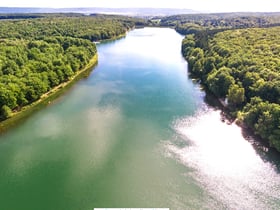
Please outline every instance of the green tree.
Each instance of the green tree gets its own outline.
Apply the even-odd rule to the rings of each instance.
[[[234,85],[231,85],[228,91],[228,95],[227,96],[228,102],[230,106],[235,107],[241,105],[245,100],[245,89],[236,84],[232,84]]]
[[[230,75],[230,69],[226,67],[223,67],[219,69],[210,73],[208,76],[206,83],[209,88],[213,93],[219,97],[226,97],[226,96],[228,93],[229,87],[235,83],[235,82],[234,78]]]
[[[1,87],[0,85],[0,107],[4,106],[5,105],[12,109],[16,107],[17,105],[17,100],[12,91],[6,87],[2,85]]]
[[[11,117],[12,116],[12,112],[10,108],[6,105],[3,105],[0,110],[0,119],[6,119]]]

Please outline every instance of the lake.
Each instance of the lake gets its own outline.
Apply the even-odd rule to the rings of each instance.
[[[279,156],[268,153],[264,147],[257,147],[243,137],[241,129],[234,124],[229,125],[221,120],[221,113],[205,103],[205,94],[198,84],[194,83],[188,75],[187,64],[181,54],[181,42],[183,37],[172,29],[162,28],[144,28],[130,31],[126,37],[119,40],[98,44],[99,62],[88,78],[81,80],[65,94],[45,108],[35,113],[21,124],[0,136],[0,209],[13,210],[23,209],[60,210],[91,210],[98,207],[119,208],[161,207],[173,210],[196,209],[280,209],[280,191]]]

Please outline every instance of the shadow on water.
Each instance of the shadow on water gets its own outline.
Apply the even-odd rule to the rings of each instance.
[[[250,142],[253,147],[258,155],[261,157],[264,162],[270,162],[275,168],[278,174],[279,172],[280,174],[280,154],[276,149],[272,148],[270,148],[268,142],[265,141],[265,140],[258,136],[253,133],[253,131],[247,128],[242,128],[242,134],[244,138],[245,139],[249,142]]]

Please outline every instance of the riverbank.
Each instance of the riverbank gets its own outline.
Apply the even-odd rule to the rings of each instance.
[[[96,44],[109,42],[121,39],[126,37],[127,33],[135,29],[136,28],[138,27],[134,27],[132,28],[131,28],[127,30],[126,31],[125,33],[117,35],[113,37],[108,39],[104,39],[98,40],[95,42]]]
[[[125,35],[130,31],[126,31],[125,33],[118,35],[108,39],[99,40],[98,39],[97,44],[100,43],[104,43],[117,40],[121,39],[127,36]]]
[[[30,104],[23,107],[18,111],[14,112],[11,117],[5,120],[0,122],[0,133],[2,133],[6,131],[11,127],[15,126],[24,120],[33,113],[50,104],[56,99],[63,94],[70,88],[79,80],[83,78],[88,76],[89,74],[97,64],[98,62],[98,57],[97,52],[85,67],[77,72],[74,76],[71,77],[69,81],[60,84],[41,96],[38,100]]]
[[[182,43],[182,50],[183,56],[187,59],[190,73],[201,80],[201,83],[208,87],[211,92],[219,98],[226,98],[228,103],[224,104],[228,113],[254,131],[254,134],[258,135],[268,143],[270,147],[276,148],[280,152],[279,128],[280,120],[279,116],[280,104],[277,96],[279,95],[277,79],[279,75],[274,65],[275,61],[273,56],[264,56],[253,51],[258,45],[258,40],[262,39],[261,34],[269,34],[265,39],[268,46],[277,43],[274,37],[279,33],[280,27],[274,27],[265,29],[245,29],[220,32],[213,36],[210,32],[186,36]],[[274,55],[272,49],[267,49],[266,55]],[[241,58],[244,54],[248,59],[236,59]],[[240,40],[239,37],[246,37],[248,38]],[[267,75],[274,75],[273,79]],[[262,82],[260,83],[259,78],[263,78]],[[265,68],[268,71],[261,71]],[[232,36],[232,39],[227,38]]]
[[[249,127],[233,113],[224,101],[224,100],[218,97],[210,90],[209,90],[205,84],[201,83],[201,78],[197,77],[191,73],[189,73],[189,75],[192,79],[192,81],[198,85],[200,85],[203,90],[205,93],[205,97],[204,101],[210,106],[214,108],[215,110],[219,110],[222,112],[220,113],[221,117],[220,118],[222,122],[229,124],[235,124],[241,128],[243,137],[252,144],[255,149],[260,153],[261,152],[268,154],[272,153],[273,156],[279,156],[280,152],[275,149],[276,148],[270,146],[268,141],[264,139],[259,135],[257,135],[254,131],[254,130]]]
[[[11,117],[6,119],[2,121],[0,121],[0,134],[6,132],[8,129],[17,125],[24,120],[33,113],[40,110],[44,107],[48,106],[49,105],[56,99],[63,94],[70,88],[75,84],[75,82],[83,78],[88,76],[92,69],[98,62],[98,56],[97,54],[93,56],[93,57],[85,67],[77,72],[69,81],[60,84],[41,96],[38,100],[21,108],[20,110],[13,112]],[[113,37],[109,39],[106,39],[98,41],[98,43],[103,43],[121,39],[125,37],[129,31],[135,29],[133,28],[129,30],[128,30],[124,33]]]

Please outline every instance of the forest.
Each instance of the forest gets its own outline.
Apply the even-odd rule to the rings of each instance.
[[[279,40],[280,27],[267,27],[263,28],[251,28],[226,30],[222,32],[207,30],[195,33],[189,33],[182,42],[182,52],[184,56],[188,61],[190,73],[200,79],[202,84],[219,98],[225,101],[227,108],[232,116],[235,117],[246,126],[253,130],[255,134],[259,135],[262,139],[267,140],[270,146],[275,148],[280,152],[280,51],[280,38]]]
[[[137,25],[142,25],[144,21],[139,19],[120,16],[98,15],[92,15],[88,16],[76,14],[42,14],[38,15],[23,15],[12,15],[12,19],[7,19],[0,21],[0,120],[4,120],[10,117],[25,106],[41,98],[41,96],[60,84],[69,80],[78,72],[86,66],[93,57],[97,54],[96,47],[93,41],[97,41],[115,38],[125,33]]]
[[[144,19],[140,18],[123,16],[94,14],[88,15],[68,13],[62,14],[0,14],[0,120],[5,120],[28,104],[38,100],[41,96],[60,84],[69,80],[88,64],[92,57],[97,54],[96,47],[94,41],[112,39],[124,34],[129,30],[137,26],[141,27],[146,26],[172,27],[179,33],[186,35],[182,43],[182,53],[188,62],[190,73],[199,79],[206,88],[223,101],[232,117],[236,118],[268,142],[273,147],[280,151],[280,41],[279,37],[280,29],[280,13],[247,13],[203,14],[176,15],[165,17],[153,17]]]
[[[210,14],[191,14],[177,15],[166,17],[161,18],[159,23],[161,26],[174,27],[176,31],[182,34],[189,34],[197,32],[195,31],[208,30],[214,30],[214,29],[218,30],[247,28],[258,27],[265,27],[280,26],[280,13],[217,13],[217,14],[214,13]]]
[[[270,146],[275,148],[280,152],[280,46],[280,41],[279,37],[280,29],[280,13],[227,13],[223,14],[202,14],[178,15],[162,18],[161,25],[171,26],[180,33],[186,35],[182,43],[182,53],[187,60],[189,65],[189,71],[193,76],[198,78],[203,85],[212,93],[221,100],[226,107],[227,111],[233,118],[237,118],[239,123],[248,128],[267,142]]]

